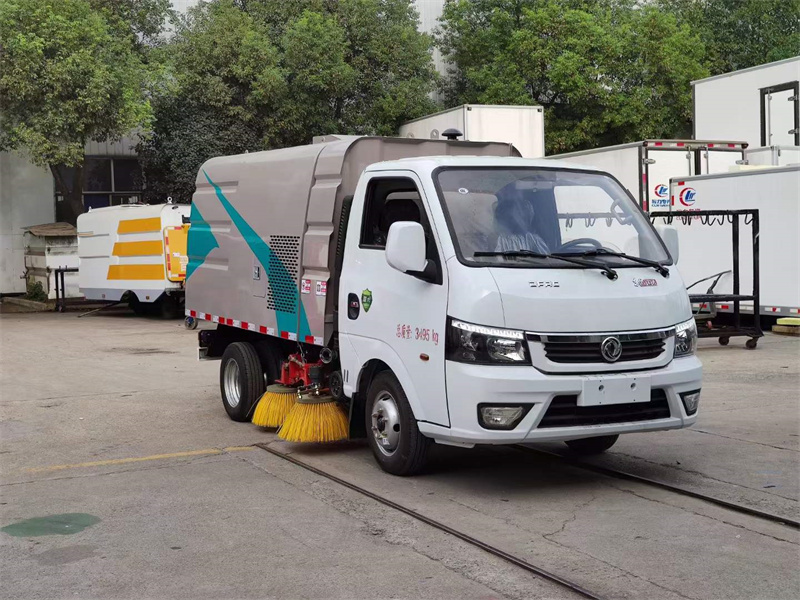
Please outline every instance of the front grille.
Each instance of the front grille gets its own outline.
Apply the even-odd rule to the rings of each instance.
[[[593,341],[589,342],[579,341],[561,341],[556,338],[544,342],[545,355],[550,361],[558,363],[601,363],[606,362],[601,352],[601,342]],[[622,352],[617,362],[645,360],[657,358],[664,350],[665,343],[663,339],[636,339],[632,340],[620,340],[622,347]]]
[[[605,405],[581,407],[577,405],[578,395],[561,395],[554,397],[544,416],[537,428],[546,428],[599,425],[645,421],[669,418],[671,415],[665,391],[661,389],[652,389],[650,402]]]

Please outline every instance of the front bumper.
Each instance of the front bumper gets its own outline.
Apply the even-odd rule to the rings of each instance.
[[[559,441],[604,435],[685,428],[695,423],[698,414],[687,415],[679,394],[702,389],[702,365],[696,356],[674,359],[665,367],[647,371],[637,371],[630,376],[649,376],[651,389],[664,391],[669,407],[669,417],[643,421],[542,428],[538,427],[554,397],[580,394],[586,377],[579,374],[551,375],[542,373],[530,366],[500,366],[472,365],[447,361],[446,376],[450,428],[423,422],[418,423],[420,431],[425,435],[442,442],[468,445],[479,444],[504,444],[541,441]],[[478,404],[487,402],[502,404],[533,404],[532,408],[513,430],[492,430],[483,428],[478,422]],[[614,373],[617,377],[626,373]]]

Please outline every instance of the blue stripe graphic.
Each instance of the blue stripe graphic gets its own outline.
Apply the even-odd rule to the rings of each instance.
[[[292,277],[281,260],[243,218],[227,199],[219,187],[210,178],[204,170],[203,172],[208,182],[215,189],[216,195],[253,253],[261,264],[268,277],[267,281],[274,298],[286,294],[283,290],[292,289],[295,296],[294,301],[299,310],[299,322],[298,341],[304,341],[311,333],[304,308],[300,299],[297,284]],[[297,326],[298,312],[293,313],[276,310],[277,327],[279,331],[295,332]]]

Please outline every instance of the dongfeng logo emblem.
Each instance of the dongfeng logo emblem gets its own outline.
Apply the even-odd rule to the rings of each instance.
[[[622,353],[622,345],[619,339],[615,337],[608,337],[602,341],[600,348],[603,358],[608,362],[612,363],[617,361],[620,357]]]

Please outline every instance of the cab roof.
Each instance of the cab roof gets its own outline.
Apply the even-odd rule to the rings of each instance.
[[[552,159],[535,159],[512,157],[484,156],[425,156],[423,157],[414,157],[374,163],[368,166],[365,171],[369,172],[393,170],[407,170],[411,168],[429,172],[441,167],[458,167],[537,168],[580,170],[599,172],[605,171],[588,165],[579,165],[572,162]]]

